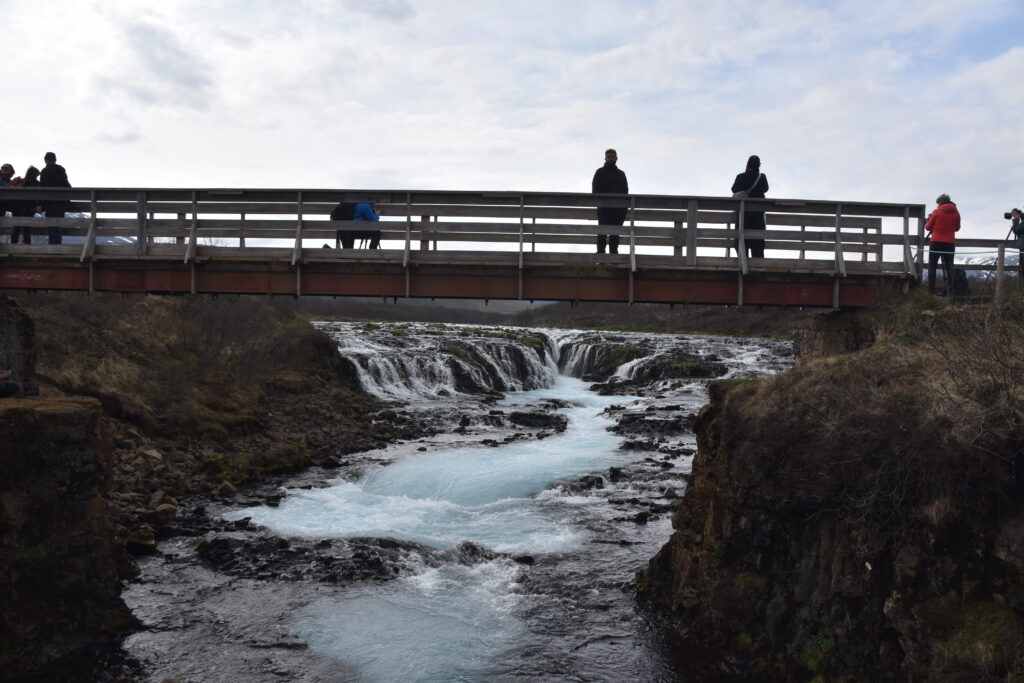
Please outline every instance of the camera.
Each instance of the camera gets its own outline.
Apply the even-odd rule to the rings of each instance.
[[[1015,208],[1008,212],[1004,213],[1004,219],[1009,220],[1013,218],[1013,212],[1018,212],[1016,213],[1020,214],[1020,210]]]

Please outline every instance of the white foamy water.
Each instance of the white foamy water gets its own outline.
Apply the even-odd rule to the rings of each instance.
[[[605,430],[612,422],[599,413],[609,404],[625,402],[623,397],[602,397],[587,391],[585,382],[561,376],[553,387],[514,395],[506,402],[509,409],[555,395],[577,405],[560,411],[570,419],[566,432],[543,439],[516,442],[497,448],[477,447],[418,454],[373,470],[356,482],[339,481],[329,488],[293,491],[277,508],[263,507],[232,511],[226,515],[230,520],[246,517],[281,534],[318,537],[385,536],[415,541],[439,548],[452,547],[467,539],[501,552],[549,553],[575,547],[584,540],[582,534],[565,520],[565,513],[556,509],[571,502],[555,498],[540,502],[530,497],[544,490],[552,481],[603,469],[624,459],[617,450],[619,438]]]
[[[468,681],[498,677],[507,672],[496,671],[493,664],[510,644],[516,640],[525,627],[513,614],[519,597],[513,590],[518,571],[509,561],[496,561],[473,566],[450,565],[390,583],[387,590],[359,590],[342,598],[321,601],[304,610],[295,623],[294,632],[317,651],[347,662],[359,669],[360,680],[377,682],[412,681]]]
[[[356,481],[334,481],[327,488],[291,491],[279,506],[233,510],[225,515],[229,519],[248,517],[282,535],[324,538],[393,537],[444,549],[468,540],[502,553],[584,557],[603,568],[605,556],[589,522],[599,518],[607,536],[615,515],[606,498],[576,494],[550,484],[635,461],[638,454],[619,451],[620,438],[607,431],[612,422],[600,413],[611,404],[629,405],[632,397],[596,395],[582,381],[557,374],[559,348],[564,353],[563,372],[582,374],[602,341],[600,333],[542,330],[548,353],[521,355],[490,331],[448,330],[462,340],[471,335],[488,368],[487,377],[444,351],[447,341],[428,326],[409,327],[415,334],[395,334],[388,326],[374,326],[372,340],[362,335],[356,324],[322,324],[338,341],[341,352],[353,362],[364,388],[379,396],[426,402],[450,394],[457,403],[457,374],[471,371],[479,385],[505,390],[532,389],[510,393],[494,407],[510,412],[552,397],[572,404],[558,411],[570,420],[565,433],[490,447],[464,446],[412,455],[369,471]],[[314,652],[340,660],[358,671],[359,681],[456,681],[501,680],[517,673],[507,662],[530,660],[547,639],[531,631],[530,615],[546,599],[518,593],[519,580],[527,570],[505,558],[469,566],[454,563],[382,584],[363,584],[337,591],[299,611],[290,627]],[[769,342],[683,335],[647,335],[624,333],[615,338],[650,349],[649,356],[621,366],[615,376],[625,380],[656,355],[680,351],[713,355],[729,368],[729,376],[762,374],[775,357]],[[672,400],[694,409],[704,402],[704,381],[668,382]],[[630,566],[601,582],[628,581]],[[618,496],[645,495],[624,483]],[[629,520],[621,537],[639,533]],[[597,592],[596,583],[587,582],[586,591]],[[680,482],[664,480],[665,486],[678,487]],[[543,671],[559,671],[558,662]]]

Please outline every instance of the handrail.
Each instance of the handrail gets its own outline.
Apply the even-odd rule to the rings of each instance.
[[[357,258],[370,261],[385,258],[386,248],[376,254],[355,250],[327,250],[312,256],[309,242],[331,241],[337,232],[367,229],[364,222],[324,220],[338,201],[376,201],[384,220],[374,226],[388,243],[400,242],[402,266],[435,256],[410,250],[413,238],[445,244],[446,259],[467,242],[479,254],[515,249],[520,271],[531,260],[543,259],[536,245],[589,252],[598,233],[629,237],[629,254],[604,261],[634,272],[650,260],[649,249],[663,249],[674,268],[720,267],[722,259],[705,255],[709,250],[739,245],[732,267],[745,274],[782,261],[817,271],[825,260],[819,257],[831,251],[834,272],[889,271],[911,274],[913,264],[910,252],[909,219],[924,219],[925,205],[822,200],[660,195],[610,195],[586,193],[381,190],[162,188],[0,188],[0,204],[9,199],[53,201],[59,196],[88,218],[0,218],[0,229],[16,226],[59,226],[68,238],[85,237],[85,246],[74,251],[81,261],[124,257],[129,250],[137,257],[163,258],[168,240],[184,243],[185,263],[215,258],[270,258],[271,251],[284,239],[293,239],[288,260],[293,267],[308,259]],[[595,208],[625,207],[631,216],[627,226],[597,226]],[[745,247],[749,239],[765,240],[768,251],[802,255],[799,259],[749,259]],[[748,230],[742,217],[748,211],[765,212],[767,230]],[[63,256],[64,250],[33,245],[31,253]],[[0,243],[0,254],[24,253],[25,247]],[[890,219],[902,221],[902,230],[885,229]],[[882,250],[894,252],[897,246],[902,254],[887,262]],[[206,243],[212,239],[237,241],[237,246]],[[421,215],[428,222],[413,224],[412,215]],[[122,238],[121,246],[109,243],[111,238]],[[529,235],[524,228],[528,217],[531,221]]]

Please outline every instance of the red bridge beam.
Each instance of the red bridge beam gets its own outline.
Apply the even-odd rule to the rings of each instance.
[[[514,266],[433,265],[419,264],[406,269],[396,264],[324,263],[304,264],[297,268],[284,263],[221,262],[209,261],[193,265],[148,261],[100,261],[89,263],[42,264],[28,259],[6,259],[0,262],[0,289],[94,291],[172,294],[203,293],[396,297],[548,300],[660,303],[733,304],[832,307],[862,307],[902,291],[906,280],[902,277],[855,275],[839,279],[826,274],[752,273],[740,278],[736,272],[691,270],[645,269],[632,274],[627,269],[595,265],[519,269]]]

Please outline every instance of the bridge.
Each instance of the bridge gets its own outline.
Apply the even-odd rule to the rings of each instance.
[[[365,190],[97,188],[74,189],[0,188],[0,204],[68,200],[76,218],[0,218],[0,289],[141,292],[168,294],[210,293],[453,298],[850,307],[863,306],[906,289],[920,274],[926,210],[923,205],[788,199],[738,199],[722,197],[567,193]],[[375,202],[383,219],[378,223],[328,221],[331,210],[341,201]],[[382,249],[336,249],[336,231],[361,231],[371,227],[382,230]],[[62,245],[9,244],[6,237],[14,226],[29,227],[38,235],[58,226],[65,237]],[[595,209],[603,206],[627,209],[624,226],[597,226]],[[598,234],[622,236],[619,255],[594,254]],[[744,213],[766,212],[767,231],[746,230]],[[745,245],[750,239],[766,239],[766,258],[747,258]]]

